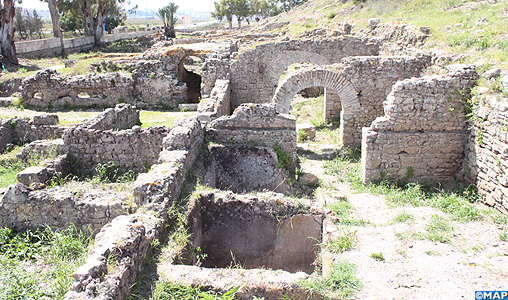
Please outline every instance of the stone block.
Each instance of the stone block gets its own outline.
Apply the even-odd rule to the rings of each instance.
[[[298,134],[299,139],[301,139],[301,141],[310,140],[314,140],[316,135],[316,128],[314,125],[310,124],[297,124],[296,126],[296,130]],[[299,133],[302,132],[303,132],[303,134]]]
[[[16,177],[19,182],[29,186],[33,183],[43,183],[49,179],[47,169],[44,167],[29,167],[17,174]]]

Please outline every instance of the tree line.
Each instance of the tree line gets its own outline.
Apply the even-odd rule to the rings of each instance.
[[[100,39],[105,28],[108,31],[123,23],[129,13],[134,12],[137,6],[127,9],[123,9],[124,5],[129,5],[129,0],[40,0],[47,3],[50,12],[53,29],[53,37],[60,37],[62,33],[61,29],[67,31],[73,32],[78,31],[89,36],[93,36],[96,44],[100,43]],[[0,0],[0,54],[9,61],[17,64],[17,60],[14,41],[14,35],[16,30],[22,37],[32,36],[41,32],[37,26],[42,27],[42,22],[34,10],[31,16],[28,12],[18,9],[18,14],[16,14],[15,2],[21,3],[21,0]]]
[[[230,30],[232,27],[233,18],[236,17],[239,29],[241,26],[242,19],[249,23],[253,19],[257,21],[261,19],[276,15],[280,13],[289,11],[295,7],[304,3],[308,0],[222,0],[214,2],[215,10],[212,14],[213,17],[221,22],[224,18],[228,21]]]

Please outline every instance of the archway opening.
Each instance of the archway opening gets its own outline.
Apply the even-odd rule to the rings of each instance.
[[[198,103],[201,99],[201,82],[202,80],[201,75],[202,59],[196,56],[188,56],[180,61],[178,68],[178,73],[180,80],[187,84],[187,103]]]

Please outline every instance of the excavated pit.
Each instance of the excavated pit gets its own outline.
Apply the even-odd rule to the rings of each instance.
[[[187,212],[187,223],[189,228],[191,244],[190,249],[194,256],[193,263],[197,263],[197,256],[194,250],[199,247],[201,255],[200,262],[202,267],[209,268],[220,268],[239,267],[247,269],[263,268],[268,269],[279,269],[293,273],[302,271],[310,275],[315,270],[316,264],[316,258],[322,238],[322,213],[318,210],[292,200],[286,199],[283,195],[269,192],[255,195],[238,195],[231,193],[216,193],[208,192],[200,195],[190,202]]]

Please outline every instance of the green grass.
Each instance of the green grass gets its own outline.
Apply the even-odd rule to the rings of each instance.
[[[71,275],[85,259],[91,239],[89,234],[77,232],[74,228],[63,230],[55,230],[48,228],[37,230],[31,230],[16,234],[10,228],[0,228],[0,235],[0,289],[0,299],[62,299],[74,280]]]
[[[235,299],[236,293],[240,287],[236,287],[231,289],[222,295],[209,291],[201,291],[199,287],[188,286],[178,283],[171,282],[164,280],[157,282],[153,293],[149,300],[216,300],[231,300]]]
[[[499,238],[500,240],[505,242],[508,241],[508,232],[506,229],[504,230],[503,231],[499,233]]]
[[[429,256],[437,256],[441,255],[439,252],[435,251],[427,250],[429,251],[425,251],[424,253]]]
[[[191,116],[196,115],[196,112],[178,112],[180,113],[161,111],[153,111],[142,110],[140,113],[140,120],[142,124],[141,127],[146,128],[153,126],[161,126],[172,127],[175,121],[180,118],[185,118]]]
[[[326,205],[326,208],[330,209],[335,216],[339,220],[335,221],[339,224],[349,226],[364,226],[369,223],[369,222],[358,217],[354,215],[354,210],[350,203],[346,201],[336,201]]]
[[[415,217],[406,211],[402,211],[395,216],[393,220],[394,222],[399,223],[413,222],[415,218],[413,218]]]
[[[8,185],[17,183],[16,174],[20,172],[28,166],[28,165],[20,161],[16,158],[16,154],[20,153],[22,147],[17,147],[9,152],[0,155],[0,188],[6,188]]]
[[[310,293],[318,293],[328,298],[335,299],[349,299],[353,294],[361,289],[362,285],[360,281],[356,276],[356,267],[355,265],[344,260],[341,260],[333,263],[326,277],[319,276],[316,272],[312,277],[306,280],[300,282],[300,284],[306,288]]]
[[[448,220],[441,216],[437,215],[431,215],[431,221],[425,227],[425,232],[422,237],[431,241],[435,242],[439,242],[443,243],[450,242],[453,232],[453,228],[450,224]]]
[[[323,246],[329,251],[333,253],[340,253],[352,250],[357,242],[356,234],[357,230],[352,230],[349,226],[345,226],[347,227],[342,228],[340,234],[334,237]]]

